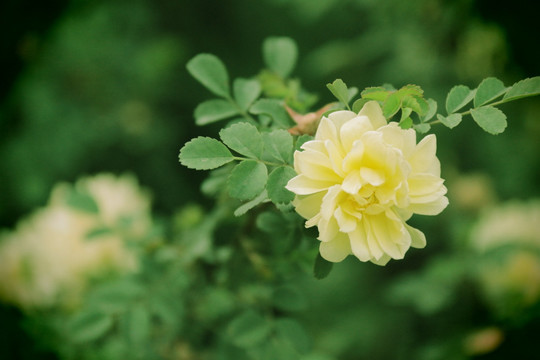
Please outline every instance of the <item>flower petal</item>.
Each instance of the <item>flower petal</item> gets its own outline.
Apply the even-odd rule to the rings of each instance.
[[[374,130],[373,126],[370,121],[368,117],[364,116],[357,116],[345,123],[343,125],[340,129],[340,137],[343,148],[346,152],[350,151],[355,141],[361,138],[361,137],[365,132]]]
[[[304,175],[299,175],[289,180],[289,181],[285,187],[288,190],[298,195],[307,195],[317,193],[326,190],[335,184],[335,182],[314,180]]]
[[[372,124],[374,129],[378,129],[383,126],[387,125],[387,121],[383,114],[382,110],[378,102],[374,101],[370,101],[365,104],[361,110],[358,115],[367,116]]]
[[[326,192],[319,192],[314,194],[306,196],[296,196],[293,202],[296,212],[304,218],[308,219],[312,218],[319,213],[321,208],[322,200]]]
[[[351,254],[351,248],[349,238],[346,234],[340,233],[333,241],[329,242],[322,242],[320,245],[319,250],[322,257],[328,261],[333,262],[339,262],[345,259],[349,255]]]

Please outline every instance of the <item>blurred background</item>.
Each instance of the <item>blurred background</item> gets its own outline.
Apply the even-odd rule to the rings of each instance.
[[[496,1],[450,0],[381,1],[369,0],[249,0],[199,1],[167,0],[97,1],[69,0],[44,2],[6,0],[0,4],[0,228],[12,231],[21,219],[46,204],[55,185],[100,173],[131,174],[152,196],[154,217],[167,220],[188,204],[196,203],[209,210],[213,202],[198,191],[206,173],[192,171],[178,165],[178,150],[187,140],[199,135],[216,136],[217,127],[195,127],[192,113],[197,104],[212,96],[185,71],[186,62],[201,51],[215,54],[225,63],[232,77],[256,75],[262,68],[261,43],[268,36],[289,36],[299,44],[299,62],[293,76],[300,79],[304,88],[319,97],[315,109],[333,100],[325,85],[337,78],[359,88],[390,83],[397,87],[411,83],[419,85],[442,106],[447,92],[453,85],[462,84],[475,88],[484,77],[496,76],[508,86],[521,79],[540,75],[538,10],[534,1],[518,0],[510,4]],[[411,251],[404,260],[382,268],[349,259],[336,267],[327,280],[297,280],[310,302],[298,315],[313,340],[313,359],[480,359],[533,358],[535,336],[540,332],[540,140],[540,100],[532,98],[502,105],[510,123],[505,133],[494,137],[480,130],[469,117],[457,129],[436,128],[443,178],[447,179],[451,206],[439,217],[412,221],[427,234],[428,246],[424,251]],[[6,303],[0,306],[0,359],[44,359],[69,358],[39,344],[22,310]],[[184,353],[173,358],[186,359],[200,358]]]

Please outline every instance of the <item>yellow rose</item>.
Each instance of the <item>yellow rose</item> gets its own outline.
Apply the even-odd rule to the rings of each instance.
[[[423,248],[426,243],[424,234],[405,223],[414,214],[437,215],[449,204],[445,195],[447,191],[440,176],[440,163],[436,156],[436,137],[430,134],[416,144],[416,131],[401,129],[395,121],[388,124],[378,103],[373,101],[367,103],[358,114],[350,111],[337,111],[321,119],[314,140],[302,144],[303,151],[296,151],[294,155],[294,166],[298,175],[289,181],[286,188],[297,195],[293,203],[298,213],[307,220],[306,227],[318,226],[321,256],[329,261],[339,262],[352,253],[362,261],[369,261],[383,266],[391,259],[402,259],[409,247]]]

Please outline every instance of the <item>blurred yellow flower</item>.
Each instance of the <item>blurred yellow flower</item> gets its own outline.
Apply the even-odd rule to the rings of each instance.
[[[537,303],[540,299],[540,200],[536,199],[526,202],[511,202],[488,209],[483,213],[471,234],[471,245],[479,254],[483,255],[480,261],[476,263],[476,276],[487,299],[498,311],[507,315]]]
[[[307,220],[306,227],[317,226],[319,231],[320,253],[327,261],[338,262],[353,253],[360,261],[369,261],[383,266],[391,259],[402,259],[409,247],[423,248],[426,244],[424,233],[405,223],[413,214],[438,215],[448,204],[446,189],[440,176],[440,163],[436,156],[436,139],[434,135],[428,135],[417,144],[415,131],[401,129],[395,121],[388,124],[378,103],[373,101],[367,103],[358,114],[350,111],[337,111],[321,119],[314,140],[302,144],[303,151],[296,151],[294,155],[294,166],[298,175],[289,181],[286,188],[297,195],[293,203],[298,213]]]
[[[138,263],[135,253],[126,245],[127,241],[150,230],[151,221],[149,197],[141,191],[134,178],[128,176],[118,177],[106,174],[79,180],[75,186],[60,184],[53,189],[48,206],[38,210],[27,218],[20,221],[14,231],[0,234],[0,298],[26,309],[59,305],[68,306],[77,302],[90,277],[112,270],[117,271],[133,271],[137,269]],[[70,204],[69,198],[75,189],[90,196],[97,204],[97,211],[84,211]],[[125,218],[131,220],[126,224],[122,224]]]

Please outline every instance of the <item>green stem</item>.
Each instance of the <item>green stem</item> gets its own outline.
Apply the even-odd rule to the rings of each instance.
[[[487,106],[496,106],[509,102],[509,101],[502,99],[501,100],[491,103],[482,105],[482,106],[479,107]],[[478,107],[473,107],[466,111],[458,113],[456,114],[461,114],[459,115],[463,116],[471,114],[471,111],[478,108]],[[441,121],[437,119],[438,120],[434,120],[426,122],[427,124],[432,125],[443,123]],[[452,113],[455,114],[457,113]]]

